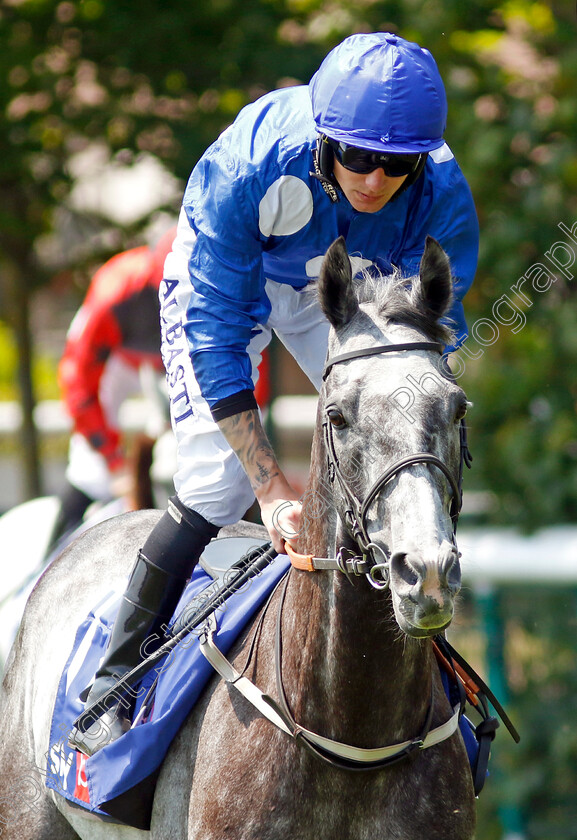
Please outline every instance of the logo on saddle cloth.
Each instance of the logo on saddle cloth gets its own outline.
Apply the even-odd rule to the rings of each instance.
[[[90,804],[90,799],[85,768],[87,758],[84,754],[77,752],[76,755],[76,779],[74,791],[74,797],[79,800],[88,804]]]

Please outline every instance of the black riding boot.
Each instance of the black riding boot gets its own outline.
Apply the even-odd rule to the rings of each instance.
[[[108,647],[86,700],[87,708],[94,703],[119,680],[162,644],[166,641],[162,627],[171,619],[186,584],[204,548],[220,529],[186,507],[174,496],[168,503],[168,509],[150,534],[139,553],[113,627]],[[69,745],[89,755],[115,740],[130,728],[130,697],[113,695],[106,702],[107,711],[96,718],[92,713],[88,719],[78,718],[70,735]]]
[[[80,525],[87,509],[95,500],[74,485],[67,482],[59,497],[60,507],[45,552],[46,560],[62,537],[71,532]]]

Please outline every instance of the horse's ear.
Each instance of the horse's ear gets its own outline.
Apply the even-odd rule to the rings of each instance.
[[[331,324],[336,328],[341,327],[348,323],[357,312],[359,308],[358,302],[353,289],[351,265],[344,238],[341,236],[331,244],[324,258],[318,282],[319,298],[322,310]]]
[[[427,236],[423,256],[421,260],[419,271],[424,302],[435,317],[439,318],[446,313],[452,303],[453,295],[452,277],[449,258],[439,243],[432,236]]]

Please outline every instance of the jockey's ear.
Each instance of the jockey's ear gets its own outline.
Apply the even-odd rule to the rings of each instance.
[[[333,327],[339,328],[347,324],[359,310],[358,302],[353,289],[351,265],[344,238],[341,236],[331,244],[325,256],[321,269],[318,286],[319,298],[322,310]]]
[[[452,277],[449,258],[439,243],[432,236],[427,236],[423,256],[421,260],[419,273],[421,282],[422,294],[424,302],[435,318],[439,318],[446,313],[452,304],[453,296],[453,290]]]

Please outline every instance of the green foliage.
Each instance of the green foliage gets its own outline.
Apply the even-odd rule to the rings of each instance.
[[[0,10],[0,280],[0,314],[15,322],[8,303],[24,283],[5,279],[3,265],[32,284],[47,282],[45,266],[34,258],[41,236],[52,231],[73,184],[69,161],[74,153],[97,141],[124,162],[144,152],[157,156],[184,181],[198,157],[245,103],[278,84],[308,81],[326,51],[350,32],[389,29],[420,42],[433,52],[446,83],[450,106],[447,138],[470,182],[480,218],[481,242],[478,277],[465,302],[470,326],[479,323],[479,334],[468,341],[472,351],[482,350],[479,360],[464,356],[462,382],[475,405],[470,417],[475,468],[468,478],[468,487],[493,491],[500,498],[492,519],[529,528],[556,521],[572,521],[577,509],[574,363],[576,354],[574,265],[562,273],[545,255],[562,236],[557,224],[577,222],[577,160],[574,150],[577,122],[574,100],[577,60],[574,48],[574,8],[561,0],[448,1],[426,0],[203,0],[197,2],[138,0],[11,0]],[[525,315],[522,329],[495,321],[494,306],[506,294]],[[132,239],[138,228],[101,242],[102,258]],[[551,273],[549,288],[536,290],[534,269],[540,263]],[[481,327],[488,318],[498,329],[491,345]],[[524,276],[523,297],[512,291]],[[88,225],[106,226],[105,220],[93,219]]]
[[[479,839],[500,840],[505,834],[517,832],[531,840],[577,840],[577,802],[573,794],[577,784],[577,730],[574,724],[577,707],[577,672],[574,665],[577,624],[577,591],[575,587],[541,586],[518,584],[473,597],[467,592],[461,620],[461,632],[453,642],[486,677],[519,731],[522,740],[516,745],[501,724],[493,745],[488,778],[478,803]]]
[[[15,389],[14,373],[16,366],[16,349],[12,333],[6,326],[0,323],[0,400],[13,400],[18,398]]]
[[[577,784],[577,734],[574,724],[577,707],[577,676],[574,665],[574,643],[577,627],[577,597],[574,589],[540,591],[537,606],[534,589],[519,587],[504,594],[503,599],[512,618],[508,621],[509,657],[515,697],[516,713],[527,735],[509,759],[510,771],[505,774],[511,779],[512,793],[527,813],[531,835],[539,838],[573,840],[577,837],[577,802],[572,794]]]
[[[15,378],[15,371],[17,367],[17,350],[14,339],[13,332],[4,324],[0,323],[0,401],[17,401],[19,396]],[[40,400],[48,399],[57,400],[60,395],[57,383],[57,364],[53,359],[45,355],[36,355],[33,364],[33,376],[37,394]]]
[[[499,500],[491,519],[529,529],[556,522],[574,522],[577,512],[577,430],[575,420],[575,338],[577,258],[564,274],[546,255],[562,239],[570,249],[558,258],[571,263],[571,252],[577,257],[577,244],[559,230],[559,222],[570,228],[577,220],[575,137],[577,118],[573,104],[577,66],[574,55],[574,11],[565,3],[545,3],[514,0],[500,4],[448,4],[440,32],[431,32],[427,16],[422,22],[421,41],[433,49],[447,83],[450,111],[447,136],[469,180],[477,206],[482,231],[478,276],[464,304],[470,326],[478,322],[480,341],[471,330],[470,353],[482,352],[476,361],[461,353],[465,366],[461,381],[472,400],[470,442],[476,466],[467,479],[467,487],[490,489]],[[505,294],[524,315],[525,323],[506,324],[503,309],[501,323],[495,318],[494,306]],[[492,342],[479,319],[490,319],[498,330]],[[539,263],[549,275],[546,290],[537,287]],[[523,297],[512,290],[525,275]]]

